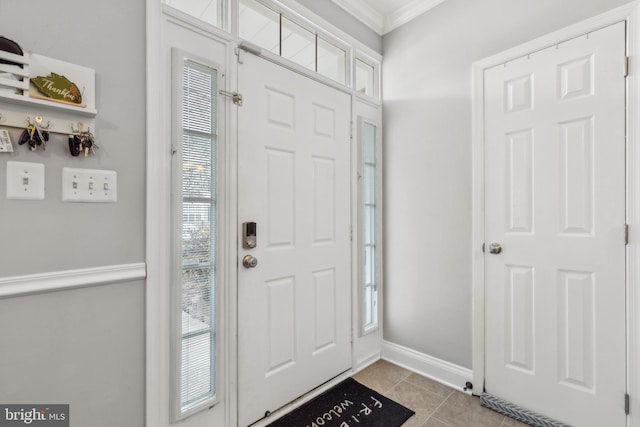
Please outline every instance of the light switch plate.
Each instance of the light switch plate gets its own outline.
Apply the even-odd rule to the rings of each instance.
[[[109,170],[81,169],[71,168],[64,167],[62,175],[62,200],[68,202],[110,203],[117,202],[117,172]]]
[[[17,162],[11,161],[7,163],[7,199],[14,199],[37,200],[44,200],[45,192],[45,169],[44,164],[38,163]]]

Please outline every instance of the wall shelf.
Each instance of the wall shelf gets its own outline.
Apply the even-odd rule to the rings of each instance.
[[[0,101],[20,105],[29,105],[38,106],[33,109],[42,109],[56,111],[56,110],[73,112],[73,114],[78,114],[89,117],[95,117],[98,112],[94,109],[84,108],[57,102],[49,101],[31,97],[28,95],[22,95],[6,93],[0,93]],[[0,106],[0,112],[4,109]]]
[[[22,68],[16,65],[0,64],[0,127],[8,127],[23,128],[37,116],[42,116],[44,125],[49,124],[48,130],[54,133],[71,134],[79,122],[83,122],[85,129],[89,127],[95,134],[95,118],[97,114],[95,107],[95,70],[40,55],[28,53],[21,55],[0,51],[0,59],[22,64]],[[79,105],[35,97],[40,95],[30,79],[36,76],[46,76],[52,73],[63,75],[78,86],[82,92],[82,99],[83,105]]]

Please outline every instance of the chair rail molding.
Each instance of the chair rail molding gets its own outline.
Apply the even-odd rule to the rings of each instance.
[[[115,265],[52,272],[0,278],[0,298],[6,298],[87,287],[142,280],[146,278],[146,267],[145,263]]]

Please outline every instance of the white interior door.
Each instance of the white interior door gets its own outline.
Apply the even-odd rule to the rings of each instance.
[[[239,223],[254,221],[257,226],[257,247],[246,250],[239,241],[239,423],[244,427],[345,371],[351,368],[350,204],[350,96],[254,55],[246,54],[239,68],[239,90],[244,96],[243,105],[238,108],[239,201],[238,206]],[[242,258],[249,255],[258,260],[256,268],[244,268]]]
[[[485,334],[486,392],[527,409],[574,426],[625,426],[624,398],[625,390],[625,80],[625,23],[620,23],[488,70],[485,74],[485,213],[486,217],[485,288]],[[491,243],[501,244],[502,253],[490,254]]]

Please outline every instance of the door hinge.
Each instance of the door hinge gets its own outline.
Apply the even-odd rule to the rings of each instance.
[[[482,251],[484,254],[485,250],[485,243],[483,243],[482,246]]]
[[[629,243],[629,225],[625,223],[625,245],[628,245]]]
[[[349,233],[350,237],[350,241],[353,241],[353,226],[350,226],[350,231]]]
[[[625,72],[624,77],[628,77],[629,76],[630,64],[630,58],[631,57],[627,56],[625,58]]]
[[[628,393],[625,393],[624,404],[625,410],[625,414],[628,415],[629,415],[630,411],[630,397]]]
[[[231,92],[223,90],[220,90],[218,94],[232,98],[233,103],[239,106],[242,106],[243,100],[243,95],[237,92]]]

